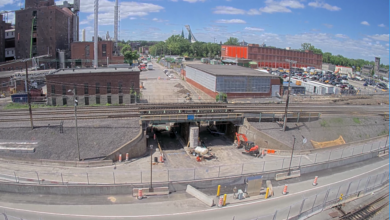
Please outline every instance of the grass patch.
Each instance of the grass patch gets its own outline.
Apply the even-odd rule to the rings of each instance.
[[[341,124],[343,123],[343,119],[341,118],[333,118],[332,117],[331,122]]]
[[[28,109],[28,107],[29,107],[27,103],[9,103],[3,108],[6,109]],[[54,108],[58,106],[50,106],[43,104],[31,104],[31,108]]]
[[[377,135],[379,136],[388,135],[389,133],[389,131],[385,130],[382,131],[382,132]]]
[[[323,119],[320,123],[321,127],[327,127],[328,125],[328,123],[324,120]]]
[[[353,120],[356,124],[360,124],[361,123],[359,118],[353,118]]]

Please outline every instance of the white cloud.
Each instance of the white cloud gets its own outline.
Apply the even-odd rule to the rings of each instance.
[[[87,20],[83,20],[79,22],[80,25],[89,24],[89,21]]]
[[[349,38],[347,35],[341,34],[336,34],[335,37],[346,39]]]
[[[134,17],[131,17],[128,19],[133,20],[138,19]]]
[[[258,10],[256,9],[251,9],[246,13],[249,15],[258,15],[262,13]]]
[[[160,19],[156,18],[151,19],[156,22],[167,22],[167,20]]]
[[[300,1],[294,0],[283,0],[279,2],[277,1],[269,0],[267,0],[265,1],[266,7],[260,8],[259,11],[263,13],[277,13],[279,12],[284,13],[288,13],[292,11],[288,8],[295,8],[293,9],[300,8],[304,8],[304,5],[299,2]]]
[[[374,34],[376,35],[367,36],[370,38],[375,40],[384,41],[389,41],[389,34],[380,34],[382,35],[378,34]]]
[[[334,26],[331,24],[322,24],[325,26],[329,28],[332,28]]]
[[[194,3],[199,1],[200,2],[205,2],[205,0],[183,0],[183,1],[191,3]]]
[[[13,4],[15,2],[12,0],[0,0],[0,7],[2,7],[9,4]]]
[[[9,12],[9,13],[4,13],[3,16],[3,20],[8,23],[15,24],[15,13],[13,12]],[[7,14],[8,14],[8,18],[7,19]]]
[[[244,31],[245,30],[254,31],[264,31],[264,29],[253,27],[245,27]]]
[[[362,21],[361,23],[362,25],[366,25],[369,26],[370,24],[366,21]]]
[[[217,20],[216,23],[222,23],[237,24],[244,24],[247,23],[243,20],[239,19],[232,19],[228,20],[224,19],[219,19],[221,20]]]
[[[382,27],[387,27],[383,24],[380,24],[377,26]]]
[[[389,47],[389,43],[387,43],[386,46]]]
[[[316,8],[322,8],[326,9],[330,11],[338,11],[342,9],[336,6],[332,6],[326,3],[318,1],[314,1],[316,2],[311,2],[307,4],[310,6]]]
[[[213,14],[244,14],[246,13],[245,10],[235,8],[227,6],[217,6],[214,10]]]
[[[120,19],[125,19],[129,17],[140,17],[149,15],[151,13],[159,12],[165,8],[161,6],[149,3],[125,2],[120,2],[119,8],[120,14]],[[113,25],[114,19],[114,10],[113,10],[115,2],[106,0],[99,0],[99,25]],[[81,3],[81,13],[90,14],[86,16],[88,20],[93,20],[94,18],[93,14],[94,10],[94,0],[82,0]]]

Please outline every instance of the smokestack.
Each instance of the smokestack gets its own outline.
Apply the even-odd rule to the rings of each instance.
[[[95,69],[98,65],[98,0],[95,0],[94,5],[94,63]]]
[[[118,40],[118,0],[115,0],[114,15],[114,41],[117,42]]]
[[[83,29],[82,32],[82,41],[85,42],[85,36],[86,38],[85,33],[85,29]]]

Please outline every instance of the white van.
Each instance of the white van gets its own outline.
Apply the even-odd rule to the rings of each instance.
[[[147,69],[149,70],[153,70],[153,64],[149,63],[147,65]]]

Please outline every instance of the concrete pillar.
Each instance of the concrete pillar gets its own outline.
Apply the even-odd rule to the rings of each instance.
[[[190,142],[189,146],[192,147],[196,147],[198,146],[199,132],[199,128],[197,124],[195,123],[191,123],[189,130],[189,142]]]

